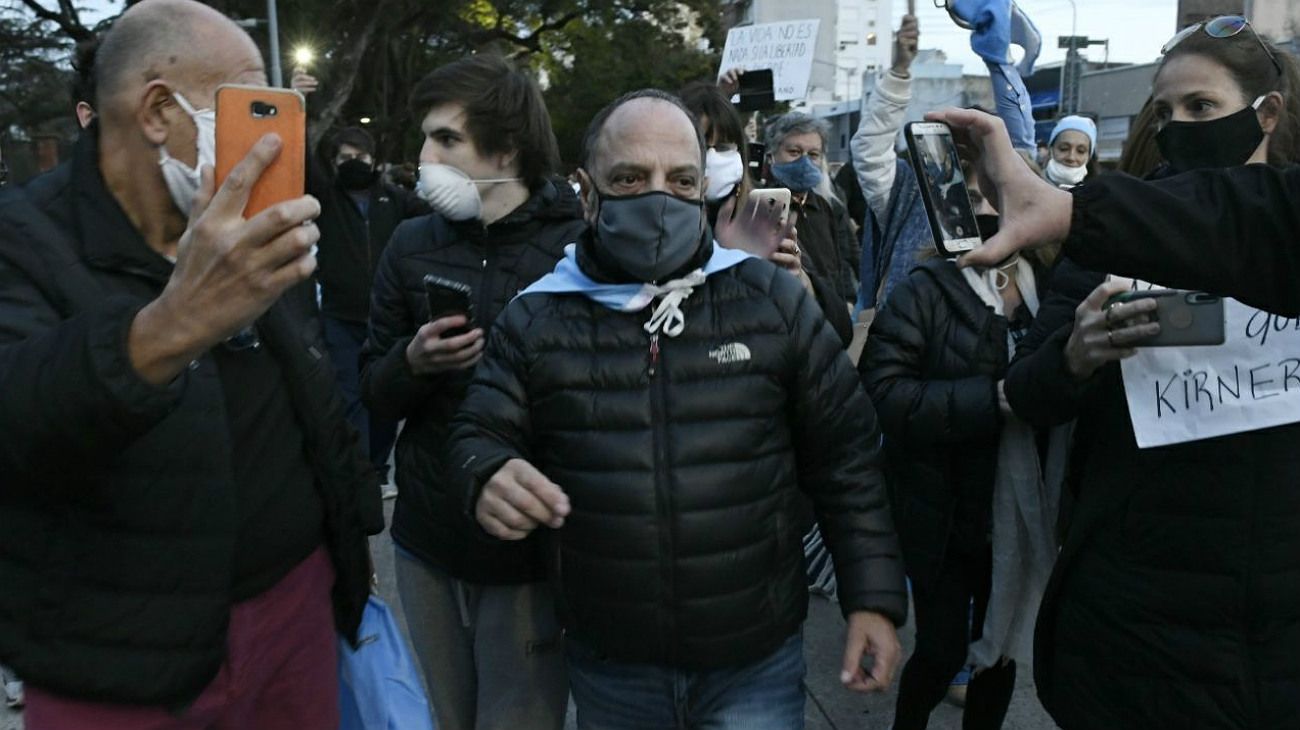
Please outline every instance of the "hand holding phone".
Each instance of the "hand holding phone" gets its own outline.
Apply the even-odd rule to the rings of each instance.
[[[423,280],[428,308],[428,323],[421,326],[406,348],[406,356],[412,372],[418,375],[428,375],[451,370],[462,370],[474,367],[481,359],[485,342],[483,330],[475,327],[471,288],[464,284],[432,275],[426,275]]]
[[[784,239],[797,240],[796,223],[798,214],[789,210],[789,191],[784,189],[756,190],[748,196],[741,209],[737,211],[737,199],[733,196],[720,208],[714,229],[714,236],[720,246],[726,248],[743,250],[761,258],[770,259],[779,248]]]
[[[144,380],[157,385],[170,381],[195,358],[263,315],[286,290],[310,277],[316,268],[312,249],[320,234],[312,222],[320,213],[319,203],[308,195],[277,204],[271,209],[246,221],[244,213],[250,192],[249,185],[223,185],[217,190],[212,173],[204,169],[187,228],[179,242],[176,266],[162,294],[138,313],[129,333],[128,347],[132,364]],[[230,176],[242,181],[257,181],[283,151],[283,143],[270,134],[257,142],[233,168]]]
[[[936,250],[946,258],[954,258],[982,244],[957,149],[948,125],[941,122],[913,122],[904,126],[905,137],[929,221]]]
[[[218,87],[216,94],[216,179],[219,186],[225,181],[236,163],[244,157],[257,141],[269,133],[278,134],[282,142],[280,154],[253,184],[244,213],[247,219],[276,204],[302,196],[305,188],[306,119],[305,100],[296,90],[227,84]]]
[[[1107,304],[1113,297],[1127,293],[1131,287],[1128,283],[1113,280],[1104,282],[1092,291],[1076,309],[1074,325],[1064,350],[1067,371],[1078,380],[1086,380],[1106,364],[1129,358],[1136,354],[1136,344],[1159,334],[1161,326],[1151,320],[1156,310],[1156,300],[1148,298],[1126,303],[1118,307],[1108,308]]]
[[[1144,291],[1130,291],[1112,296],[1106,304],[1106,312],[1111,321],[1127,318],[1125,314],[1131,304],[1151,300],[1155,302],[1154,310],[1148,319],[1160,325],[1159,332],[1153,336],[1135,342],[1134,347],[1209,346],[1222,345],[1225,340],[1225,314],[1223,299],[1207,292],[1165,289],[1153,289]]]

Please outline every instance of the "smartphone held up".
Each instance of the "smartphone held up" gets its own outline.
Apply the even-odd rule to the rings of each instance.
[[[949,126],[940,122],[914,122],[906,125],[904,131],[910,158],[918,180],[919,186],[937,251],[945,257],[954,258],[979,246],[982,242],[957,149]]]
[[[279,155],[263,173],[250,192],[244,214],[247,219],[276,204],[303,196],[305,187],[306,112],[304,97],[295,90],[241,85],[221,85],[216,92],[216,183],[219,188],[233,169],[262,137],[269,133],[276,133],[282,139]]]

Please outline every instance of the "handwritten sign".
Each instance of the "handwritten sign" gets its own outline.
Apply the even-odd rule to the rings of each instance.
[[[780,101],[799,100],[806,97],[812,70],[820,19],[810,19],[767,23],[736,27],[729,31],[723,53],[720,73],[733,68],[741,68],[745,70],[773,69],[775,100]]]
[[[1300,422],[1300,320],[1288,319],[1252,308],[1232,299],[1224,299],[1226,342],[1221,346],[1195,347],[1143,348],[1121,365],[1130,415],[1140,449],[1186,442]]]

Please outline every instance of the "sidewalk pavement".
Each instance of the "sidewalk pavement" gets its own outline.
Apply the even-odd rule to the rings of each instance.
[[[844,623],[836,605],[822,598],[813,598],[805,628],[805,651],[808,667],[807,684],[809,696],[805,712],[807,730],[888,730],[892,724],[895,690],[883,695],[860,695],[842,688],[838,679],[843,648]],[[1045,713],[1035,696],[1029,671],[1019,671],[1016,691],[1003,730],[1055,730],[1056,726]],[[396,591],[392,542],[387,531],[370,540],[380,582],[380,593],[393,609],[405,629],[405,620]],[[960,709],[944,701],[933,713],[929,727],[933,730],[958,730],[962,726]],[[20,714],[0,706],[0,730],[23,730]],[[899,633],[906,657],[915,642],[911,622]],[[385,501],[385,507],[390,523],[393,501]],[[572,707],[566,730],[575,729]]]

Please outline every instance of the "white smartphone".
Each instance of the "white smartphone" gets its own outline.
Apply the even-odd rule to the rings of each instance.
[[[904,126],[905,137],[929,219],[935,245],[940,254],[951,258],[973,249],[982,243],[957,150],[949,128],[945,123],[929,122],[913,122]]]

